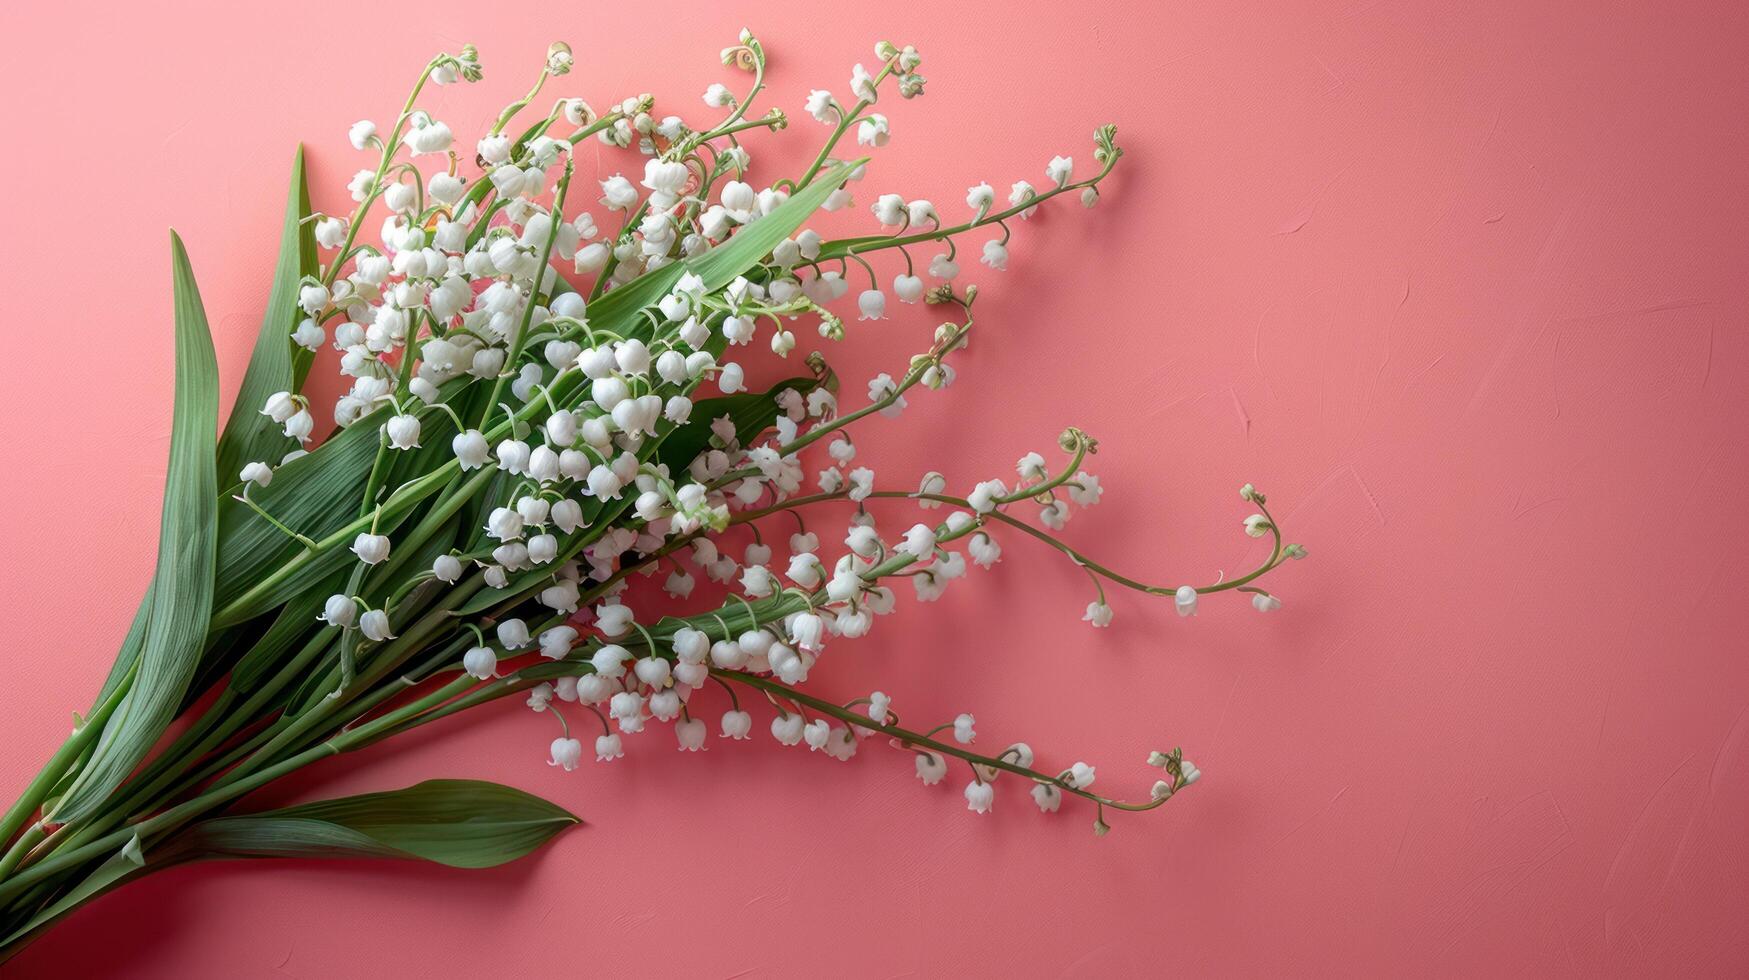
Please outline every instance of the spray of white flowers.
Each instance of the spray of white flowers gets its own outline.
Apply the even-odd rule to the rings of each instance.
[[[706,123],[660,114],[643,94],[598,108],[556,90],[574,66],[570,48],[555,43],[530,88],[471,143],[420,105],[427,86],[481,80],[474,48],[433,58],[392,120],[356,122],[347,138],[370,161],[350,179],[350,214],[311,213],[298,185],[274,301],[286,386],[256,393],[217,445],[219,494],[210,618],[182,707],[193,721],[138,771],[106,783],[79,761],[142,674],[122,667],[60,761],[0,824],[0,907],[28,913],[124,844],[147,855],[256,786],[302,765],[512,694],[552,721],[551,765],[621,759],[626,738],[669,725],[681,751],[753,736],[761,708],[775,740],[848,761],[872,735],[913,757],[919,780],[933,786],[962,762],[968,809],[988,812],[1004,772],[1046,813],[1073,796],[1091,804],[1100,834],[1107,809],[1152,810],[1200,776],[1177,749],[1152,753],[1153,789],[1133,802],[1096,792],[1094,766],[1073,759],[1049,764],[1024,741],[981,752],[972,714],[911,726],[881,691],[842,704],[801,690],[832,647],[869,636],[906,591],[925,603],[1024,544],[1052,549],[1088,574],[1090,626],[1111,625],[1110,586],[1170,599],[1185,617],[1210,593],[1241,591],[1264,613],[1281,605],[1255,582],[1305,549],[1285,542],[1263,494],[1246,485],[1244,533],[1273,541],[1267,559],[1245,575],[1208,584],[1144,583],[1089,558],[1053,535],[1105,492],[1090,465],[1097,441],[1071,426],[1050,453],[1026,451],[1012,471],[954,488],[939,473],[879,474],[856,463],[859,422],[900,416],[910,400],[955,382],[955,356],[972,342],[977,287],[962,283],[962,246],[993,272],[1006,269],[1017,224],[1065,196],[1091,209],[1123,154],[1111,125],[1094,131],[1088,162],[1056,155],[1002,195],[987,181],[970,185],[963,206],[862,191],[874,151],[899,129],[892,103],[924,94],[919,52],[882,42],[841,91],[812,90],[802,110],[827,133],[810,166],[792,178],[755,181],[746,136],[788,126],[782,109],[751,112],[766,83],[764,48],[745,30],[721,60],[747,74],[703,93]],[[945,314],[925,350],[845,392],[820,352],[800,355],[807,327],[830,342],[896,302],[929,304]],[[633,577],[657,578],[672,598],[713,597],[689,615],[642,615],[627,591]],[[319,349],[332,345],[350,387],[332,404],[314,405],[303,384]],[[623,153],[624,170],[586,188],[572,156],[590,138]],[[815,214],[859,207],[872,219],[867,235],[828,240],[806,227]],[[747,362],[762,356],[800,361],[793,377],[767,391],[747,391]],[[855,504],[846,527],[805,516]]]

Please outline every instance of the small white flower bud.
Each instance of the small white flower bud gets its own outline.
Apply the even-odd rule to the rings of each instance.
[[[320,619],[332,625],[348,628],[356,624],[358,615],[356,604],[352,598],[343,594],[334,594],[327,599]]]
[[[527,546],[529,560],[536,564],[548,564],[557,557],[558,547],[557,539],[551,534],[539,534],[528,539]]]
[[[495,652],[488,646],[476,646],[465,652],[462,662],[465,672],[478,679],[485,680],[495,675],[498,659]]]
[[[523,532],[524,522],[521,514],[512,508],[498,507],[489,514],[486,529],[491,537],[502,542],[509,541],[519,538]]]
[[[387,559],[390,552],[390,539],[385,535],[366,533],[358,534],[351,549],[363,563],[370,565],[376,565]]]
[[[293,331],[291,337],[294,342],[304,349],[310,351],[316,351],[326,339],[326,332],[313,318],[305,318],[300,323],[297,329]]]
[[[611,412],[613,408],[630,396],[630,390],[625,381],[612,375],[593,380],[591,387],[591,398],[602,410]]]
[[[382,610],[368,610],[360,617],[359,628],[366,639],[375,642],[380,642],[395,638],[395,634],[391,632],[389,619],[387,613]]]
[[[968,784],[965,790],[965,796],[969,810],[980,814],[989,812],[993,806],[994,789],[991,783],[975,780]]]
[[[518,440],[505,440],[496,447],[496,454],[501,468],[506,472],[516,475],[526,475],[532,453],[528,445]]]
[[[616,733],[597,736],[595,746],[598,761],[610,761],[614,759],[623,757],[623,746],[622,737]]]
[[[551,743],[549,765],[562,767],[567,772],[575,770],[581,761],[582,745],[578,739],[561,737]],[[601,748],[599,738],[596,746],[599,754]]]
[[[970,744],[975,740],[974,717],[968,713],[962,713],[956,717],[953,723],[954,737],[961,744]]]
[[[259,413],[270,418],[275,422],[282,424],[286,422],[300,409],[296,400],[289,392],[281,391],[270,395]]]
[[[545,498],[534,496],[525,496],[518,499],[515,503],[515,510],[522,518],[525,525],[544,525],[550,516],[551,504]]]
[[[470,429],[456,435],[452,441],[452,449],[462,470],[471,470],[483,466],[490,456],[490,448],[486,439],[479,430]]]
[[[314,423],[313,418],[307,409],[300,409],[284,422],[284,434],[301,442],[307,442],[313,433]]]
[[[948,768],[945,758],[936,752],[919,752],[915,758],[915,767],[918,778],[926,785],[935,785],[942,781],[948,772]]]
[[[580,503],[573,499],[567,498],[554,503],[550,508],[549,513],[550,519],[557,529],[566,534],[572,533],[582,522],[582,509]]]
[[[543,657],[554,660],[564,659],[570,652],[579,635],[576,629],[569,626],[561,625],[542,632],[538,639],[540,652]]]
[[[421,425],[417,417],[406,414],[398,414],[391,417],[385,424],[385,430],[390,444],[394,449],[403,450],[419,448],[421,431]]]
[[[562,410],[551,414],[545,425],[546,434],[550,444],[557,446],[569,446],[575,443],[578,432],[578,423],[574,414],[570,411]]]
[[[1186,585],[1178,588],[1175,593],[1174,602],[1176,610],[1181,617],[1195,616],[1197,611],[1198,593],[1194,587]]]
[[[532,641],[526,624],[522,619],[512,618],[500,622],[496,628],[496,635],[502,645],[508,650],[516,650],[528,646]]]
[[[1051,784],[1039,783],[1032,788],[1031,794],[1041,811],[1047,813],[1059,811],[1062,800],[1062,794],[1059,788]]]
[[[884,318],[885,314],[886,298],[884,293],[877,289],[868,289],[859,294],[858,301],[860,320],[878,320]]]
[[[752,717],[748,712],[737,710],[732,710],[724,713],[721,720],[721,737],[739,740],[744,740],[748,738],[751,730]]]

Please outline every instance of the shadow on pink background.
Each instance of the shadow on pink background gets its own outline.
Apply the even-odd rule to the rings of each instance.
[[[166,225],[182,232],[200,278],[228,387],[237,383],[258,321],[293,143],[307,141],[319,206],[340,207],[357,158],[343,137],[354,118],[388,118],[433,50],[478,44],[488,81],[428,103],[463,134],[524,90],[549,39],[569,39],[580,65],[558,90],[602,104],[645,90],[690,119],[743,19],[765,40],[790,131],[754,143],[756,177],[769,182],[811,154],[822,132],[800,109],[809,86],[839,89],[878,37],[920,47],[930,94],[890,108],[895,136],[858,192],[859,210],[883,190],[930,197],[956,214],[968,184],[1041,178],[1054,152],[1091,166],[1091,129],[1113,120],[1129,153],[1097,211],[1063,206],[1019,229],[1006,275],[968,264],[986,296],[961,383],[862,433],[863,459],[899,483],[932,466],[967,487],[1076,423],[1097,437],[1106,502],[1071,523],[1067,539],[1138,575],[1176,585],[1255,563],[1236,488],[1254,480],[1312,556],[1272,580],[1287,606],[1267,619],[1231,597],[1181,621],[1166,603],[1124,594],[1108,632],[1077,621],[1090,595],[1082,573],[1017,539],[998,568],[838,652],[810,686],[844,699],[885,689],[910,721],[975,711],[985,740],[1029,739],[1048,763],[1097,762],[1102,786],[1145,794],[1147,750],[1181,743],[1207,774],[1186,797],[1095,840],[1085,809],[1041,817],[1017,785],[1000,784],[993,815],[968,815],[956,785],[921,788],[905,755],[871,750],[847,766],[757,740],[682,756],[665,730],[631,742],[627,760],[566,775],[543,764],[550,723],[507,704],[306,772],[260,802],[401,786],[431,776],[492,777],[555,799],[589,821],[536,858],[484,873],[389,864],[260,863],[178,869],[100,901],[11,964],[17,976],[308,977],[381,975],[1018,976],[1378,974],[1742,976],[1748,967],[1749,692],[1738,565],[1749,544],[1735,499],[1749,473],[1745,12],[1738,4],[1341,2],[1303,4],[770,4],[695,13],[676,7],[289,4],[271,16],[228,5],[10,7],[3,15],[9,92],[0,109],[12,292],[1,321],[13,368],[0,392],[4,621],[15,625],[0,689],[0,796],[21,787],[98,684],[150,571],[171,400]],[[828,351],[851,392],[922,345],[934,320],[911,310]]]

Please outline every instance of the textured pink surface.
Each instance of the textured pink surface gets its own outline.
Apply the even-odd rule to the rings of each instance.
[[[1181,743],[1208,775],[1188,796],[1095,840],[1085,809],[1044,817],[1009,783],[990,817],[967,815],[957,787],[920,788],[905,757],[876,751],[845,765],[756,741],[681,757],[666,731],[634,742],[624,762],[565,775],[542,763],[550,723],[507,705],[306,773],[267,801],[391,787],[436,775],[494,777],[569,804],[590,822],[535,859],[481,874],[367,863],[206,866],[172,871],[83,911],[12,966],[18,975],[269,976],[459,975],[1058,976],[1362,973],[1743,975],[1748,968],[1749,671],[1740,630],[1747,532],[1732,498],[1749,475],[1745,261],[1746,17],[1740,4],[1340,2],[1293,4],[942,5],[760,3],[747,17],[772,52],[774,99],[799,119],[763,159],[796,161],[820,135],[799,107],[810,84],[838,88],[878,36],[922,48],[930,95],[891,109],[896,135],[859,197],[896,189],[955,205],[975,180],[1038,179],[1056,151],[1088,166],[1091,128],[1114,120],[1130,153],[1099,211],[1065,207],[1020,230],[1010,273],[974,275],[989,290],[962,384],[863,435],[864,457],[897,480],[938,465],[959,485],[998,472],[1072,422],[1097,435],[1107,502],[1072,522],[1067,536],[1116,564],[1173,583],[1256,561],[1235,488],[1253,479],[1314,556],[1274,580],[1287,608],[1265,619],[1231,598],[1184,622],[1165,604],[1122,595],[1114,628],[1096,634],[1077,621],[1088,592],[1081,573],[1018,540],[996,571],[844,648],[814,686],[847,698],[882,687],[912,720],[972,709],[987,740],[1027,737],[1049,762],[1096,761],[1104,784],[1144,793],[1147,749]],[[256,326],[292,141],[308,140],[320,203],[338,206],[356,158],[342,138],[354,118],[389,116],[416,67],[438,46],[480,45],[489,82],[432,103],[462,133],[521,90],[550,38],[569,38],[582,62],[563,90],[603,103],[643,89],[690,117],[743,13],[648,6],[517,8],[430,2],[390,6],[294,4],[272,18],[233,4],[149,14],[114,4],[11,5],[3,15],[10,91],[0,108],[12,297],[1,317],[13,368],[0,392],[4,620],[15,628],[0,693],[0,789],[10,798],[97,685],[149,572],[170,403],[166,224],[183,233],[200,277],[228,385],[235,386]],[[855,329],[833,359],[852,382],[901,365],[933,323],[919,314]]]

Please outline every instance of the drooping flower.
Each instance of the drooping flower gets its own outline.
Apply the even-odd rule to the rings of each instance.
[[[963,713],[955,717],[953,724],[954,739],[961,744],[970,744],[975,740],[974,717],[968,713]]]
[[[351,549],[360,561],[368,565],[377,565],[389,557],[391,545],[389,536],[364,532],[356,536]]]
[[[374,642],[380,642],[396,638],[392,631],[390,622],[387,612],[383,610],[368,610],[360,617],[358,626],[360,633],[367,639]]]
[[[948,771],[948,767],[944,757],[932,751],[919,751],[914,758],[917,777],[926,785],[936,785],[944,779]]]
[[[702,719],[692,718],[675,723],[675,731],[680,751],[699,751],[703,749],[707,733],[705,723]]]
[[[350,627],[356,623],[358,617],[357,606],[352,597],[344,594],[334,594],[326,600],[323,614],[319,618],[331,625],[343,627]]]
[[[524,620],[517,618],[508,618],[498,623],[496,627],[496,635],[501,645],[507,650],[519,650],[528,646],[532,641],[529,630]]]
[[[868,289],[858,295],[859,320],[879,320],[885,317],[886,298],[884,293],[877,289]]]
[[[737,740],[748,740],[751,729],[752,717],[748,712],[737,710],[732,710],[724,713],[721,720],[721,737]]]
[[[816,89],[810,91],[805,104],[805,109],[813,119],[824,124],[830,124],[834,122],[835,116],[833,109],[834,101],[830,92],[826,90]]]
[[[967,801],[968,809],[977,813],[988,813],[993,807],[994,790],[992,784],[979,780],[975,780],[967,785],[964,794]]]
[[[464,671],[475,678],[482,680],[490,679],[496,673],[497,659],[496,653],[488,646],[474,646],[464,653],[462,662]]]
[[[1051,159],[1046,168],[1046,176],[1059,187],[1066,185],[1073,171],[1073,162],[1069,157],[1056,156]]]
[[[562,737],[554,740],[551,744],[549,765],[560,766],[567,772],[575,770],[580,762],[582,753],[582,746],[579,740],[567,737]],[[600,749],[598,742],[598,754]]]
[[[595,742],[596,761],[607,762],[624,756],[622,736],[617,733],[609,733],[597,737]]]
[[[1056,786],[1046,783],[1037,783],[1032,788],[1031,795],[1041,811],[1047,813],[1056,812],[1060,809],[1063,794]]]

